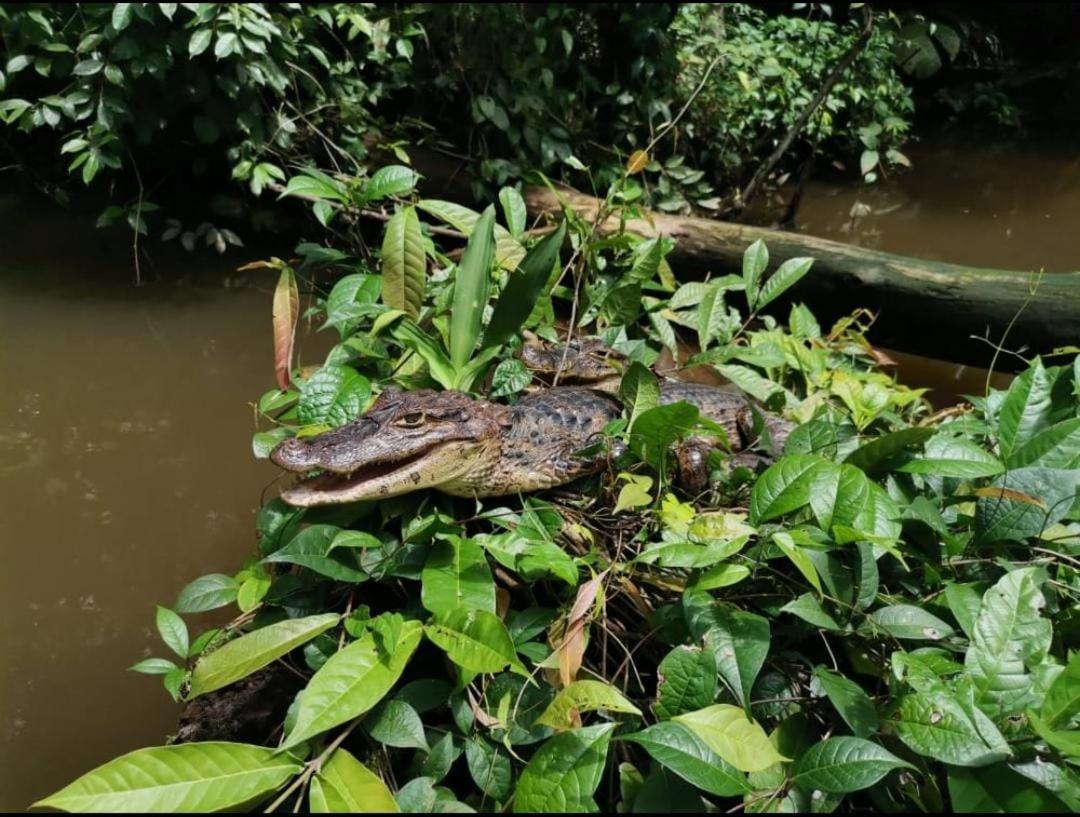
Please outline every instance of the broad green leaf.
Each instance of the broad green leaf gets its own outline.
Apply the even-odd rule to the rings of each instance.
[[[998,764],[991,767],[975,769],[948,768],[948,791],[953,811],[957,813],[1001,813],[1006,814],[1067,813],[1071,811],[1057,796],[1018,773],[1005,764]]]
[[[280,748],[288,749],[336,726],[349,721],[369,711],[383,699],[399,678],[421,638],[422,628],[418,621],[405,621],[401,626],[392,655],[386,655],[380,650],[374,633],[369,632],[332,656],[312,677],[300,698],[294,725]]]
[[[300,175],[290,178],[281,196],[295,196],[307,199],[324,200],[334,201],[343,204],[347,202],[347,194],[343,184],[314,167],[302,168]]]
[[[1080,713],[1080,651],[1072,655],[1064,670],[1056,677],[1047,691],[1039,713],[1050,728],[1067,727],[1071,720]]]
[[[777,298],[793,286],[808,273],[813,263],[813,259],[807,258],[793,258],[783,262],[777,270],[769,277],[761,288],[755,308],[760,309]]]
[[[757,304],[761,278],[768,265],[769,255],[767,247],[762,240],[758,239],[751,244],[744,252],[742,262],[742,269],[744,285],[749,307],[753,310]]]
[[[627,369],[620,382],[619,389],[619,398],[630,412],[630,424],[632,428],[635,421],[642,413],[659,405],[660,399],[660,391],[659,382],[655,375],[646,367],[635,360]]]
[[[211,41],[213,34],[213,29],[209,28],[200,28],[193,33],[189,41],[188,48],[189,56],[197,56],[206,51]]]
[[[793,393],[749,367],[736,364],[724,363],[715,365],[716,370],[740,389],[761,402],[769,402],[775,394],[779,393],[784,396],[785,404],[790,406],[799,402]]]
[[[466,764],[473,779],[479,789],[489,796],[500,801],[505,800],[512,791],[513,771],[510,759],[505,750],[478,736],[466,738],[465,745]]]
[[[1080,759],[1080,730],[1075,729],[1061,730],[1055,730],[1031,710],[1027,714],[1028,719],[1036,733],[1050,746],[1071,759]]]
[[[1010,468],[1017,468],[1035,465],[1050,468],[1074,469],[1080,466],[1080,416],[1056,424],[1037,433],[1021,446],[1013,450],[1006,460]]]
[[[952,635],[955,631],[946,622],[917,606],[906,604],[897,604],[878,609],[872,613],[870,617],[873,623],[896,639],[937,641]]]
[[[793,783],[806,790],[818,790],[830,793],[846,793],[865,789],[878,782],[894,769],[914,767],[875,743],[861,738],[844,736],[830,738],[812,745],[802,756],[794,769]]]
[[[720,675],[749,716],[750,693],[768,654],[771,638],[769,621],[762,616],[740,610],[728,604],[716,604],[709,619],[710,625],[705,637],[706,644],[713,648]]]
[[[974,637],[975,624],[981,605],[981,596],[973,585],[947,582],[945,586],[945,595],[946,601],[952,614],[969,640]]]
[[[340,616],[334,612],[301,618],[285,620],[250,632],[201,657],[193,669],[189,699],[226,686],[251,674],[333,627],[339,622]]]
[[[795,543],[790,534],[781,531],[774,534],[772,540],[817,592],[822,595],[822,586],[815,565],[805,550]]]
[[[873,703],[862,687],[840,674],[819,665],[814,669],[814,674],[825,694],[857,738],[867,738],[878,730],[878,716]]]
[[[181,613],[198,613],[216,609],[234,602],[237,596],[238,584],[232,577],[222,574],[209,574],[192,581],[182,590],[176,604],[176,610]]]
[[[421,576],[421,602],[426,609],[440,617],[458,608],[483,610],[495,613],[495,585],[483,548],[474,540],[456,536],[448,536],[433,545]]]
[[[320,524],[307,527],[298,534],[286,545],[263,559],[264,562],[294,564],[311,570],[321,575],[344,582],[359,583],[367,580],[368,576],[359,566],[355,555],[350,548],[337,549],[337,536],[342,532],[336,525]]]
[[[895,723],[896,732],[902,741],[914,752],[954,766],[985,766],[1010,756],[1009,747],[993,723],[976,707],[964,707],[954,695],[941,685],[934,689],[905,696],[900,705],[900,721]]]
[[[487,304],[491,280],[491,271],[494,255],[494,206],[489,206],[476,224],[457,269],[455,278],[450,330],[450,354],[453,365],[459,369],[469,361],[478,341],[484,310]]]
[[[683,724],[692,730],[718,755],[737,769],[748,772],[762,771],[775,763],[789,760],[778,753],[763,730],[755,721],[748,719],[741,708],[726,704],[717,704],[712,706],[677,716],[671,720]]]
[[[303,425],[327,424],[333,426],[340,426],[356,418],[371,395],[371,382],[350,367],[338,365],[325,365],[303,383],[298,406],[298,418]]]
[[[909,448],[921,445],[933,436],[934,432],[931,428],[913,427],[889,433],[871,440],[853,451],[844,458],[844,463],[857,467],[868,474],[873,475],[889,467],[893,460]]]
[[[1063,519],[1073,505],[1080,482],[1080,470],[1073,470],[1030,467],[1007,472],[993,480],[989,488],[980,489],[975,512],[975,529],[977,539],[982,542],[1009,541],[1021,541],[1040,534],[1043,530]]]
[[[514,812],[565,812],[597,811],[592,796],[601,780],[611,736],[617,724],[608,723],[560,733],[546,741],[533,755],[521,773],[516,789],[513,805]]]
[[[679,723],[668,721],[651,726],[642,731],[622,736],[620,739],[634,742],[643,747],[652,758],[693,785],[711,794],[722,797],[730,797],[748,793],[751,789],[744,775],[713,751],[694,731]]]
[[[626,274],[624,280],[639,284],[644,284],[653,280],[657,275],[664,252],[663,239],[658,237],[644,240],[633,247],[633,259],[630,270]]]
[[[516,671],[525,672],[517,658],[513,642],[503,622],[490,611],[458,608],[424,627],[425,633],[430,640],[445,651],[450,660],[459,666],[472,672],[483,673],[499,672],[509,665]]]
[[[386,225],[382,246],[381,259],[382,284],[381,295],[383,302],[392,308],[404,311],[410,317],[416,320],[422,303],[425,285],[426,263],[422,232],[415,208],[409,206],[399,209]]]
[[[483,338],[483,347],[489,347],[504,343],[518,333],[529,317],[552,275],[566,232],[566,223],[562,221],[556,231],[543,239],[527,253],[516,271],[511,272],[506,285],[499,296]]]
[[[400,810],[394,797],[381,778],[362,764],[351,753],[339,747],[320,767],[311,783],[310,794],[310,810],[314,813],[395,813]]]
[[[972,642],[965,658],[965,668],[976,690],[976,704],[994,718],[1019,712],[1034,703],[1032,679],[1027,668],[1041,662],[1049,649],[1052,637],[1051,622],[1040,614],[1046,603],[1040,590],[1035,568],[1021,568],[1008,573],[985,593],[974,627]]]
[[[424,199],[416,203],[417,208],[430,214],[450,225],[470,237],[482,214],[454,202],[432,199]],[[511,273],[515,270],[527,253],[521,243],[497,222],[494,226],[495,250],[495,262],[502,268]]]
[[[256,803],[302,770],[302,764],[292,757],[269,748],[229,742],[197,742],[136,750],[112,760],[79,778],[58,792],[32,805],[71,812],[126,813],[205,812],[241,809]]]
[[[675,441],[688,435],[698,421],[699,414],[697,408],[685,402],[677,402],[648,409],[637,416],[629,441],[630,448],[639,457],[660,473],[665,473],[665,460],[667,451]]]
[[[407,348],[416,352],[427,363],[431,376],[445,388],[450,389],[454,388],[457,376],[457,372],[444,352],[427,333],[406,317],[395,322],[391,333],[395,339]]]
[[[558,731],[573,728],[575,716],[591,711],[600,710],[641,715],[640,710],[629,701],[614,687],[602,681],[590,680],[582,680],[573,682],[559,692],[535,723],[552,727]]]
[[[1052,410],[1052,379],[1040,360],[1036,359],[1035,363],[1012,382],[1001,405],[998,417],[998,439],[1003,458],[1008,460],[1016,449],[1020,449],[1039,432],[1048,426]]]
[[[181,617],[171,609],[160,606],[156,607],[156,627],[164,643],[181,658],[186,658],[189,652],[189,638],[187,626]]]
[[[703,591],[717,589],[730,586],[738,583],[751,575],[751,569],[745,565],[727,564],[722,564],[707,570],[696,578],[691,585],[693,589]]]
[[[718,669],[715,651],[710,647],[700,647],[681,645],[671,650],[660,663],[658,674],[661,680],[658,685],[657,700],[653,707],[658,720],[668,720],[676,715],[706,707],[715,701],[718,685]]]
[[[393,699],[384,702],[365,719],[364,725],[370,736],[380,744],[398,748],[417,748],[427,753],[430,749],[425,735],[424,726],[417,711],[405,701]]]
[[[703,351],[707,350],[714,339],[718,338],[723,342],[730,340],[738,325],[732,319],[724,294],[727,288],[720,282],[716,282],[707,289],[698,306],[696,319],[699,348]]]
[[[942,433],[935,436],[926,443],[924,456],[910,461],[900,466],[898,470],[908,473],[936,476],[972,479],[996,475],[1004,471],[1004,465],[992,454],[988,452],[971,440]]]
[[[532,382],[533,375],[521,361],[515,358],[508,358],[501,361],[494,370],[491,383],[491,395],[496,397],[513,395],[523,390]]]
[[[612,513],[617,514],[625,510],[644,507],[652,504],[653,498],[650,493],[653,483],[653,479],[646,475],[640,475],[624,473],[619,475],[625,482],[620,491]]]
[[[791,455],[770,466],[758,479],[751,493],[749,522],[756,525],[799,509],[810,501],[812,487],[818,473],[833,465],[822,458],[811,455]]]
[[[161,658],[147,658],[129,667],[129,671],[150,675],[165,675],[178,669],[178,667],[172,660]]]
[[[401,165],[389,165],[380,168],[373,174],[364,187],[362,199],[364,203],[376,201],[392,196],[406,196],[412,193],[419,179],[417,172],[411,168]]]
[[[510,234],[519,239],[524,231],[527,218],[527,211],[525,203],[521,195],[514,187],[503,187],[499,192],[498,196],[503,212],[505,222]]]
[[[842,633],[845,629],[828,613],[823,609],[817,598],[810,593],[805,593],[781,607],[779,611],[793,614],[816,627]]]
[[[378,308],[375,304],[381,290],[381,277],[359,273],[345,276],[337,281],[327,297],[325,308],[327,319],[324,326],[331,327],[341,326],[349,321],[371,314]]]

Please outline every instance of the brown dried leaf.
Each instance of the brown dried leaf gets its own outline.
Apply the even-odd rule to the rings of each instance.
[[[284,266],[281,271],[274,295],[272,312],[273,322],[275,362],[275,371],[278,388],[284,389],[289,388],[296,327],[299,315],[299,304],[298,289],[295,274],[290,267]]]

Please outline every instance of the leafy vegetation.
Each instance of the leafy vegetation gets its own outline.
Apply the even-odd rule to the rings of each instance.
[[[418,147],[470,164],[480,198],[537,170],[582,187],[604,189],[619,177],[626,158],[676,121],[681,108],[696,100],[668,148],[647,165],[636,195],[664,211],[725,210],[733,204],[745,173],[775,149],[811,102],[819,85],[848,50],[861,44],[858,15],[832,21],[831,8],[818,3],[776,14],[745,5],[507,4],[203,4],[91,3],[0,5],[0,34],[8,57],[0,69],[0,116],[16,163],[46,169],[61,160],[69,175],[44,170],[41,184],[61,198],[71,178],[113,189],[100,224],[124,223],[184,244],[224,249],[241,244],[238,216],[254,207],[248,194],[264,197],[302,166],[330,167],[363,179],[391,157],[406,164]],[[815,153],[859,169],[868,180],[908,159],[901,153],[912,119],[911,76],[924,77],[957,56],[965,40],[947,26],[929,23],[913,13],[900,20],[882,12],[856,58],[798,134],[776,171],[791,171]],[[162,203],[169,190],[200,179],[217,190],[197,221],[187,224]],[[273,216],[262,207],[255,224]]]
[[[392,210],[378,259],[306,244],[297,263],[265,261],[280,277],[275,326],[280,385],[259,398],[258,457],[287,436],[312,434],[355,418],[388,386],[458,388],[513,402],[533,378],[515,357],[523,327],[554,339],[558,327],[599,336],[630,359],[620,390],[627,411],[604,432],[613,459],[609,471],[569,490],[475,502],[423,491],[385,501],[301,510],[273,499],[258,514],[259,551],[238,574],[197,577],[156,620],[164,641],[182,662],[151,658],[133,669],[162,674],[169,693],[189,701],[280,661],[304,678],[305,687],[262,746],[213,741],[142,749],[95,769],[39,804],[69,810],[279,808],[424,811],[918,810],[1065,811],[1079,808],[1080,659],[1075,651],[1080,573],[1080,365],[1047,366],[1037,358],[1011,385],[934,414],[921,395],[879,370],[862,313],[824,329],[805,306],[793,304],[784,322],[771,313],[786,290],[813,267],[805,258],[772,269],[761,242],[746,252],[742,273],[680,284],[665,260],[671,242],[624,233],[598,238],[594,224],[567,210],[558,224],[527,228],[518,194],[507,187],[484,212],[418,196],[408,168],[384,169],[365,180],[306,171],[286,183],[328,221],[368,200]],[[698,428],[697,410],[686,404],[657,405],[653,365],[665,351],[683,361],[696,340],[689,363],[722,375],[797,425],[770,466],[756,474],[716,449],[708,492],[688,496],[668,478],[672,445]],[[295,366],[290,338],[300,314],[297,279],[315,294],[308,312],[339,339],[320,366]],[[632,216],[638,157],[609,187],[599,217]],[[234,605],[240,613],[227,627],[191,637],[182,616]]]

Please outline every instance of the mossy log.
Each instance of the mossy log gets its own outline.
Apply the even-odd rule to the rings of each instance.
[[[971,336],[986,337],[997,343],[1012,322],[1005,345],[1009,350],[1026,346],[1030,354],[1044,353],[1061,346],[1080,345],[1080,272],[1048,272],[1037,282],[1033,272],[978,268],[915,259],[806,235],[701,218],[649,213],[647,217],[627,221],[627,228],[648,238],[659,234],[676,240],[670,260],[677,276],[685,280],[740,270],[743,251],[758,238],[768,245],[771,268],[794,256],[815,258],[814,268],[792,291],[787,298],[807,302],[824,323],[862,306],[879,314],[871,336],[882,345],[984,366],[994,352],[990,345]],[[534,187],[526,190],[526,202],[531,216],[559,211],[558,197],[546,188]],[[561,190],[558,196],[584,218],[595,218],[597,199],[573,190]],[[613,218],[598,228],[604,234],[618,229],[618,221]],[[779,318],[787,317],[781,303],[768,309]]]

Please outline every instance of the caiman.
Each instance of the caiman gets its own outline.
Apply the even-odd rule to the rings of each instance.
[[[385,389],[362,417],[341,427],[315,436],[285,440],[272,450],[270,460],[287,471],[304,474],[318,470],[322,474],[301,481],[281,494],[286,503],[304,507],[392,497],[431,487],[455,496],[480,497],[514,494],[553,488],[602,471],[608,462],[608,451],[587,455],[582,452],[598,439],[607,424],[621,415],[621,403],[609,391],[617,385],[619,355],[592,338],[559,345],[530,341],[521,355],[526,366],[543,375],[559,370],[563,381],[581,383],[537,390],[510,406],[451,391]],[[733,451],[747,451],[755,444],[752,402],[744,395],[708,385],[665,379],[660,383],[660,404],[684,401],[696,406],[702,416],[722,426]],[[691,438],[677,450],[679,479],[687,489],[700,490],[707,484],[707,454],[716,442]],[[782,419],[766,418],[774,447],[780,448],[790,426]]]

